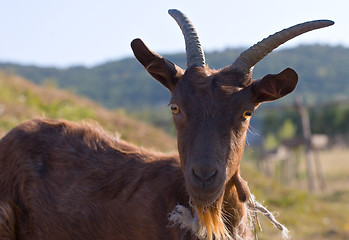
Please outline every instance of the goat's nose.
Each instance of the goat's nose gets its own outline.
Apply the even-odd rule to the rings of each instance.
[[[205,186],[213,183],[215,179],[217,174],[217,170],[216,169],[204,168],[197,168],[193,167],[192,170],[192,175],[193,175],[195,180],[198,182],[202,183]]]

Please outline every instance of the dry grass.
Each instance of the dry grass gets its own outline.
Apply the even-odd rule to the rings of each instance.
[[[172,151],[176,149],[176,141],[160,130],[119,113],[109,111],[98,104],[85,98],[77,96],[66,91],[36,85],[20,77],[14,75],[6,74],[0,72],[0,135],[3,135],[12,128],[19,123],[29,119],[41,117],[53,118],[57,119],[62,118],[69,120],[76,121],[85,120],[97,122],[113,134],[120,135],[122,139],[133,143],[137,145],[164,151]]]
[[[251,163],[245,163],[242,172],[244,176],[249,182],[251,192],[256,194],[257,200],[262,201],[272,211],[276,211],[280,214],[278,220],[286,225],[290,230],[292,239],[302,239],[306,240],[315,239],[319,240],[332,239],[340,240],[349,239],[349,149],[332,149],[321,152],[320,159],[322,165],[327,188],[323,191],[318,190],[314,193],[307,193],[304,158],[300,168],[303,177],[287,185],[278,180],[268,178],[263,176],[251,167],[245,166]],[[280,233],[266,222],[262,220],[262,225],[264,228],[264,232],[259,234],[260,239],[281,239]]]
[[[345,190],[349,192],[349,149],[333,148],[335,149],[324,151],[322,152],[320,158],[322,164],[323,170],[327,184],[328,191],[332,191],[333,192]],[[349,203],[349,197],[348,199],[348,205]],[[349,204],[348,207],[349,209]]]

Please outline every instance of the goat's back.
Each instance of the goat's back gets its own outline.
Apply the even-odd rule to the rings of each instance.
[[[177,239],[183,237],[191,238],[180,233],[178,229],[169,226],[168,215],[177,204],[187,205],[188,199],[184,186],[184,182],[177,157],[157,154],[134,147],[104,133],[98,126],[84,123],[72,123],[65,121],[41,120],[32,120],[20,125],[7,134],[0,142],[0,237],[7,239],[77,239]]]

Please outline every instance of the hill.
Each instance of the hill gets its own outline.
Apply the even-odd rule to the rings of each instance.
[[[151,108],[167,105],[169,96],[168,92],[148,75],[141,65],[133,58],[122,59],[122,60],[105,63],[89,68],[78,66],[63,69],[33,66],[24,66],[16,64],[0,63],[0,69],[20,75],[36,83],[43,84],[49,82],[55,84],[59,87],[73,90],[77,93],[99,102],[105,106],[113,109],[122,107],[130,109]],[[277,73],[287,67],[293,67],[299,75],[300,80],[294,95],[302,95],[310,104],[327,102],[336,99],[345,98],[349,96],[349,53],[349,48],[338,46],[307,45],[275,51],[256,65],[254,72],[254,78],[259,78],[269,73]],[[205,54],[210,67],[218,69],[230,65],[243,49],[227,49],[220,52],[211,52]],[[184,53],[165,56],[171,61],[184,68],[186,66]],[[283,101],[290,101],[294,98],[288,98]]]
[[[122,139],[129,141],[137,145],[154,148],[164,151],[172,151],[176,149],[176,141],[160,130],[130,118],[119,112],[111,112],[100,105],[86,98],[76,96],[66,91],[59,90],[49,86],[39,86],[21,77],[11,74],[7,74],[0,72],[0,134],[3,135],[13,127],[19,123],[28,119],[44,117],[51,118],[62,118],[73,121],[86,120],[100,123],[104,128],[110,132],[121,136]]]

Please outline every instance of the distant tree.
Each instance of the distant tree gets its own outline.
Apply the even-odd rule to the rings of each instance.
[[[296,133],[296,128],[295,123],[293,123],[291,119],[286,119],[283,124],[280,128],[279,130],[279,134],[278,134],[280,139],[283,140],[290,139],[294,137],[295,137]]]

